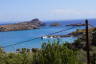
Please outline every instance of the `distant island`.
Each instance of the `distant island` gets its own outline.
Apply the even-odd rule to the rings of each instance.
[[[85,24],[67,24],[69,25],[65,25],[68,26],[85,26]]]
[[[39,26],[44,26],[46,24],[40,21],[40,20],[36,18],[37,19],[30,20],[32,21],[27,21],[14,24],[2,25],[0,25],[0,32],[11,31],[26,30],[37,29],[41,27]]]
[[[59,26],[60,26],[62,25],[58,22],[52,22],[54,23],[50,24],[50,26],[56,26],[54,27]]]

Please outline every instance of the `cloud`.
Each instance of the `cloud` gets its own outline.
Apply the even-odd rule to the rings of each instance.
[[[69,9],[57,9],[50,11],[54,14],[61,15],[96,15],[96,10],[81,10]]]
[[[76,10],[64,9],[56,9],[51,12],[54,14],[58,14],[56,15],[60,14],[58,15],[62,14],[67,15],[65,14],[69,15],[72,14],[79,15],[80,13],[80,12]]]
[[[60,18],[61,17],[65,19],[67,18],[68,19],[72,19],[85,18],[96,18],[96,10],[92,10],[88,9],[90,10],[84,10],[83,8],[83,10],[69,9],[53,9],[55,10],[51,10],[51,14],[54,14],[52,15],[58,18],[59,17]]]

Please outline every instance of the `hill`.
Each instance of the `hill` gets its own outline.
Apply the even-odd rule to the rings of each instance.
[[[2,25],[0,25],[0,32],[7,31],[11,31],[24,30],[37,29],[41,26],[43,26],[45,24],[38,19],[32,19],[34,20],[22,22],[14,24]]]

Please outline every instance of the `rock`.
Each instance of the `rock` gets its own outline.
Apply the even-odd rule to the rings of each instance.
[[[23,22],[22,22],[14,24],[4,25],[0,25],[0,32],[5,31],[13,31],[22,30],[26,30],[37,29],[41,27],[39,26],[43,26],[44,23],[42,22],[38,19],[32,19],[34,20]]]
[[[39,19],[36,18],[30,21],[30,22],[34,24],[34,25],[41,26],[45,26],[45,23],[41,22]]]
[[[2,27],[0,27],[0,31],[3,31],[7,28]]]
[[[61,24],[57,22],[55,22],[50,25],[51,26],[60,26]]]

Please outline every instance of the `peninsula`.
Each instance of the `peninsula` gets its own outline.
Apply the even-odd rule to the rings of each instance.
[[[26,21],[14,24],[2,25],[0,25],[0,32],[11,31],[26,30],[36,29],[40,28],[39,27],[44,25],[44,23],[40,21],[40,20],[36,18],[37,19],[34,19],[30,21]]]

